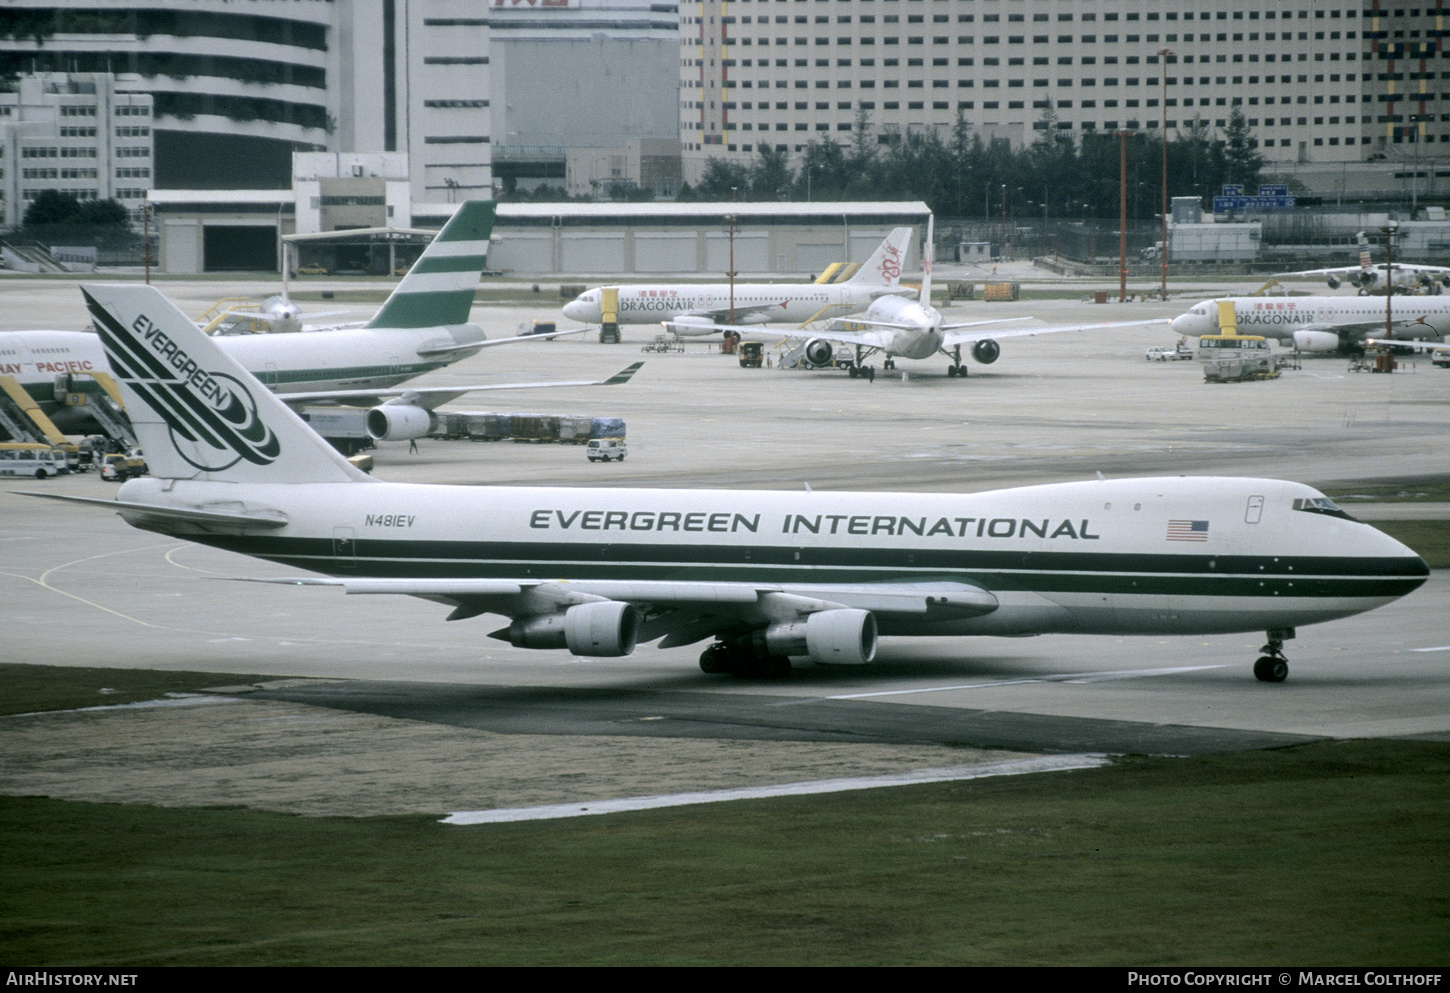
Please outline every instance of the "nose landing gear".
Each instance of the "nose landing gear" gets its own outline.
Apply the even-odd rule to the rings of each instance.
[[[1267,643],[1260,650],[1263,654],[1256,662],[1253,670],[1257,680],[1274,683],[1284,682],[1288,674],[1288,661],[1282,650],[1284,640],[1294,637],[1294,629],[1267,631]]]

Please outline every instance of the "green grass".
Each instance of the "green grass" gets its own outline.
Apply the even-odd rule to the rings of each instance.
[[[1434,569],[1450,568],[1450,522],[1437,520],[1381,520],[1372,522],[1374,527],[1401,542],[1416,552]]]
[[[428,818],[311,819],[238,810],[173,810],[28,799],[0,799],[0,843],[7,855],[0,909],[0,958],[29,965],[438,964],[1197,964],[1440,965],[1450,953],[1450,830],[1444,819],[1450,744],[1377,741],[1311,745],[1289,750],[1187,760],[1134,758],[1102,770],[704,806],[550,822],[451,828]]]
[[[280,677],[255,675],[232,675],[200,672],[52,666],[0,663],[0,716],[40,711],[111,705],[155,699],[168,693],[197,692],[213,687],[244,685]]]
[[[1443,965],[1450,953],[1450,744],[1375,740],[1190,759],[1129,757],[1098,770],[697,806],[568,820],[468,827],[445,826],[430,817],[310,818],[218,808],[171,809],[0,797],[0,960],[30,965],[753,964]],[[194,686],[241,682],[244,677],[195,674]],[[8,690],[19,667],[3,668],[0,690]]]

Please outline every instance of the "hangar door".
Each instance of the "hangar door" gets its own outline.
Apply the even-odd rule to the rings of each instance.
[[[277,248],[278,231],[275,225],[209,225],[203,228],[203,271],[278,271]]]
[[[565,232],[561,238],[561,271],[573,273],[622,273],[626,271],[624,253],[624,238],[618,233],[599,233]]]
[[[770,235],[766,232],[737,232],[734,239],[734,260],[736,273],[761,273],[770,271]],[[729,270],[730,250],[729,235],[710,232],[706,234],[707,244],[707,272],[724,274]]]
[[[634,236],[635,270],[639,272],[694,272],[697,267],[697,236],[694,232],[684,233],[670,233],[636,232]]]

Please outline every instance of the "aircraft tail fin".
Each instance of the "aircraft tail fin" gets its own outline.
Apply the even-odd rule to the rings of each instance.
[[[376,315],[365,326],[369,328],[416,328],[467,324],[485,261],[495,216],[496,203],[490,200],[469,200],[462,204],[390,295]]]
[[[855,284],[898,285],[903,269],[912,229],[908,227],[900,227],[892,230],[873,254],[848,281]]]
[[[1358,236],[1359,254],[1359,265],[1362,270],[1369,270],[1373,268],[1370,249],[1367,237],[1364,232],[1359,232]]]
[[[311,429],[153,286],[126,284],[88,284],[81,288],[153,477],[247,483],[298,483],[372,481]]]
[[[923,252],[923,260],[924,274],[919,297],[921,304],[930,308],[932,301],[931,292],[932,266],[934,259],[934,215],[930,215],[928,219],[926,237]]]

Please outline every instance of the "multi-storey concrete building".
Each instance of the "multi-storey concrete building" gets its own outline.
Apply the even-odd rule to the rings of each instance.
[[[0,227],[19,226],[28,207],[45,189],[72,193],[78,200],[116,199],[134,211],[138,210],[153,182],[153,109],[150,95],[126,92],[113,76],[103,73],[48,73],[25,77],[11,92],[0,92]]]
[[[1365,161],[1427,162],[1450,140],[1450,64],[1445,64],[1443,12],[1439,2],[1386,9],[1383,0],[1239,0],[1200,9],[1167,0],[699,0],[681,3],[680,115],[686,179],[693,182],[710,155],[747,156],[765,144],[795,152],[814,139],[851,143],[864,123],[872,140],[887,143],[904,132],[934,130],[945,138],[960,119],[985,138],[1023,144],[1048,129],[1076,136],[1124,129],[1153,132],[1166,124],[1170,135],[1196,123],[1221,130],[1235,107],[1242,111],[1270,165],[1311,174]]]

